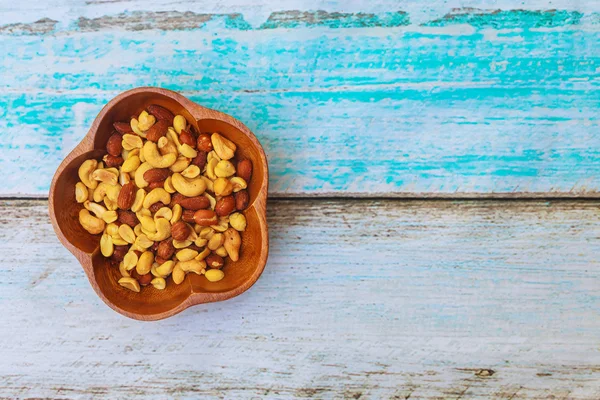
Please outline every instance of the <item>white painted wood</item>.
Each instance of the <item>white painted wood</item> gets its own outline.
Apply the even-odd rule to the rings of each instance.
[[[216,397],[228,399],[245,398],[550,399],[596,399],[600,397],[598,264],[600,220],[596,203],[560,202],[310,201],[270,201],[268,215],[271,239],[270,258],[264,274],[252,289],[231,301],[192,308],[168,320],[150,323],[129,320],[111,311],[94,294],[76,260],[58,243],[48,220],[45,201],[0,201],[0,303],[3,314],[0,326],[0,398],[147,399]]]

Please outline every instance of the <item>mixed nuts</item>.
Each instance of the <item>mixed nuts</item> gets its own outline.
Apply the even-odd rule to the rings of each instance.
[[[240,260],[241,234],[246,228],[246,218],[243,212],[249,205],[248,185],[252,175],[252,162],[247,159],[235,160],[236,145],[219,133],[198,133],[182,115],[175,115],[160,105],[152,104],[128,122],[113,122],[114,131],[107,141],[106,154],[101,161],[90,159],[83,162],[78,171],[79,181],[75,186],[75,199],[85,207],[79,211],[79,221],[82,227],[91,234],[101,234],[100,251],[120,272],[119,285],[138,293],[143,286],[151,285],[160,291],[167,287],[166,279],[170,276],[175,284],[181,284],[189,272],[204,276],[212,283],[224,278],[223,268],[227,257],[234,262]]]

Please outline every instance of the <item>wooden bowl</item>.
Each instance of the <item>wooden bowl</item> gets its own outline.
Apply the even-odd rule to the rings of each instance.
[[[156,320],[166,318],[194,305],[225,300],[243,293],[255,283],[264,269],[268,254],[268,231],[266,219],[266,206],[268,183],[268,165],[263,149],[256,137],[245,125],[229,115],[203,107],[174,92],[158,88],[145,87],[133,89],[118,95],[103,108],[93,123],[88,133],[76,147],[62,162],[54,175],[49,194],[49,212],[54,229],[60,241],[80,262],[93,288],[103,301],[114,310],[128,317],[141,320]],[[113,130],[112,123],[116,121],[128,121],[132,115],[137,115],[150,104],[158,104],[170,110],[175,114],[182,114],[200,132],[218,132],[238,145],[235,157],[249,158],[253,164],[253,175],[249,185],[250,205],[244,212],[247,219],[247,229],[243,233],[240,259],[235,263],[228,259],[224,267],[225,279],[211,284],[204,276],[189,273],[181,285],[175,285],[169,277],[166,290],[158,290],[150,285],[143,288],[139,294],[122,287],[117,283],[121,273],[101,255],[99,248],[100,235],[91,235],[81,227],[78,221],[78,213],[82,206],[75,201],[75,185],[78,180],[78,168],[84,160],[91,158],[100,159],[105,153],[106,143]]]

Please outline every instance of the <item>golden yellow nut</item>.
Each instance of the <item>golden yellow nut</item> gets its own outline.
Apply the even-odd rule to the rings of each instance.
[[[98,185],[98,181],[94,180],[92,177],[93,172],[95,171],[98,166],[98,160],[91,159],[83,162],[78,170],[78,175],[82,183],[87,187],[91,189],[95,189]]]
[[[211,141],[213,145],[213,148],[217,155],[223,160],[228,160],[234,157],[236,149],[236,145],[232,142],[221,135],[217,133],[213,133],[211,136]]]
[[[139,122],[138,119],[134,118],[132,118],[130,122],[130,126],[134,133],[144,138],[146,138],[146,134],[140,130],[139,126]]]
[[[187,144],[184,144],[179,147],[179,152],[184,156],[191,159],[195,158],[197,155],[197,151]]]
[[[231,162],[227,160],[222,160],[217,163],[217,164],[214,169],[214,172],[217,177],[222,177],[226,178],[231,176],[235,174],[235,168]]]
[[[123,224],[122,225],[118,227],[118,233],[121,238],[127,242],[127,243],[132,244],[135,242],[136,236],[133,230],[129,225]]]
[[[142,233],[143,234],[138,235],[134,244],[141,248],[146,249],[150,247],[155,243],[149,239],[146,235]]]
[[[152,286],[158,290],[164,290],[166,286],[166,282],[164,278],[160,277],[155,277],[151,282]]]
[[[247,188],[247,183],[243,178],[239,177],[234,177],[230,179],[230,181],[233,187],[233,192],[239,192],[239,191]]]
[[[124,162],[122,165],[121,170],[123,172],[128,172],[126,173],[134,172],[140,166],[141,162],[139,156],[132,156],[134,157],[130,157],[126,160]]]
[[[247,223],[246,218],[243,214],[239,213],[235,213],[230,215],[229,219],[229,223],[232,227],[238,231],[244,231],[246,228]]]
[[[125,172],[120,172],[119,177],[119,182],[121,186],[122,186],[130,182],[131,180],[130,174]]]
[[[136,267],[136,272],[141,275],[144,275],[150,272],[152,265],[154,261],[154,254],[150,251],[146,251],[142,253],[142,254],[139,258]]]
[[[209,240],[207,245],[210,250],[215,250],[222,246],[224,242],[225,238],[223,234],[221,233],[216,233]]]
[[[119,279],[118,284],[128,289],[138,293],[140,292],[140,287],[139,283],[136,279],[129,277],[123,277]]]
[[[150,164],[153,168],[167,168],[173,165],[177,158],[174,154],[170,153],[163,155],[158,150],[157,144],[151,141],[147,141],[143,146],[143,151],[146,162]]]
[[[176,173],[172,175],[172,185],[177,191],[185,196],[189,197],[193,197],[197,196],[201,194],[205,191],[206,187],[205,182],[200,178],[190,179],[184,178],[180,173]]]
[[[137,264],[139,259],[136,253],[132,250],[130,250],[124,257],[123,262],[125,267],[128,271],[133,269]]]
[[[114,223],[110,223],[106,225],[106,233],[112,236],[118,235],[118,230],[119,226]]]
[[[159,218],[155,220],[156,232],[148,235],[148,239],[155,241],[161,241],[166,239],[171,236],[171,225],[169,220],[164,218]]]
[[[138,189],[135,196],[133,204],[132,203],[131,209],[133,212],[137,212],[141,210],[142,208],[144,199],[146,195],[146,193],[144,189]]]
[[[170,221],[173,215],[173,210],[168,207],[161,207],[154,215],[155,220],[159,218],[164,218]]]
[[[218,178],[214,181],[214,192],[216,196],[220,196],[221,197],[230,195],[233,191],[233,186],[230,180],[226,178],[222,177]]]
[[[226,257],[228,255],[227,251],[223,245],[213,252],[216,252],[214,253],[222,257]]]
[[[102,219],[92,216],[87,209],[82,209],[79,213],[79,221],[83,228],[91,234],[98,234],[103,232],[105,227],[105,223]]]
[[[154,116],[153,115],[146,112],[147,111],[142,111],[139,116],[138,119],[138,128],[143,132],[147,131],[151,127],[155,124],[156,120]]]
[[[173,245],[175,249],[182,249],[187,247],[191,245],[192,243],[192,241],[191,240],[187,240],[179,241],[174,239],[173,241]]]
[[[213,180],[210,179],[206,176],[202,175],[201,177],[205,183],[206,185],[206,190],[213,192],[214,192],[213,185]]]
[[[210,179],[214,181],[218,178],[214,172],[215,168],[219,161],[217,159],[213,158],[212,160],[208,161],[207,160],[206,169],[206,176]]]
[[[169,204],[171,200],[171,196],[165,189],[161,188],[153,188],[145,197],[143,203],[143,208],[149,209],[152,205],[158,202],[162,202],[164,204]]]
[[[174,284],[181,284],[183,281],[185,277],[185,273],[181,268],[178,263],[174,268],[172,272],[172,276]]]
[[[223,279],[225,275],[223,271],[216,269],[210,269],[205,272],[205,274],[206,278],[211,282],[215,282],[219,281]]]
[[[203,273],[203,272],[206,268],[206,262],[193,259],[185,261],[182,261],[177,264],[179,268],[181,268],[183,272],[191,272],[195,273],[199,275]]]
[[[118,203],[115,201],[113,201],[107,197],[105,197],[103,201],[108,211],[116,211],[118,208]]]
[[[198,177],[200,174],[200,170],[198,166],[194,165],[189,165],[188,167],[184,169],[181,173],[181,175],[187,178],[192,179]]]
[[[125,269],[124,262],[120,262],[119,265],[119,271],[122,277],[130,277],[130,275],[126,268]]]
[[[102,216],[102,220],[103,220],[107,223],[111,223],[115,222],[118,218],[118,216],[117,212],[113,210],[108,210],[110,211],[106,211]]]
[[[134,176],[134,178],[136,186],[140,188],[144,188],[148,186],[149,184],[143,177],[145,173],[146,172],[154,167],[147,162],[143,162],[136,170]]]
[[[189,249],[185,249],[181,250],[176,253],[176,258],[180,261],[187,261],[191,260],[198,255],[198,252],[194,250]]]
[[[168,168],[173,172],[177,172],[181,173],[182,172],[190,165],[191,161],[191,159],[182,155],[177,158],[175,163],[170,167]]]
[[[122,147],[127,150],[132,150],[136,148],[142,148],[143,144],[142,138],[139,136],[131,134],[124,134],[122,138]]]
[[[164,183],[164,188],[168,193],[172,194],[176,192],[176,191],[172,185],[171,179],[172,179],[170,175],[169,177],[167,177]]]
[[[195,260],[201,261],[205,259],[211,252],[210,249],[206,248],[203,251],[198,254],[195,258]]]
[[[171,274],[172,273],[175,266],[175,261],[171,260],[168,260],[162,264],[157,267],[156,266],[156,271],[160,276],[165,277]]]
[[[224,234],[224,247],[227,253],[232,261],[238,261],[239,257],[239,252],[241,244],[241,237],[237,230],[232,228],[228,228]]]
[[[156,231],[156,225],[154,219],[149,216],[145,215],[141,213],[137,213],[136,215],[142,226],[143,231],[145,230],[146,232],[155,233]]]
[[[100,243],[100,248],[101,252],[104,257],[111,257],[114,251],[114,246],[111,237],[106,233],[101,236]]]
[[[173,120],[173,127],[177,133],[177,134],[181,134],[181,131],[186,128],[187,123],[186,118],[181,115],[176,115]]]
[[[77,203],[81,203],[85,202],[88,198],[89,192],[88,194],[88,189],[83,182],[78,182],[75,186],[75,196]]]
[[[118,182],[118,170],[115,174],[107,169],[96,169],[92,174],[92,179],[98,181],[107,183],[111,185],[116,185]]]

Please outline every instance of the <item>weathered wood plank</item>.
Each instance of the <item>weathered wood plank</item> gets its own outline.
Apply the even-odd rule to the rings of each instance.
[[[411,2],[405,10],[378,9],[370,13],[346,12],[271,11],[259,22],[250,22],[236,8],[188,11],[189,3],[181,2],[179,9],[169,11],[157,6],[138,13],[122,10],[123,4],[109,5],[106,14],[98,14],[98,5],[91,5],[79,14],[69,13],[64,19],[23,26],[0,18],[0,43],[6,54],[0,61],[0,169],[8,176],[0,195],[46,195],[54,168],[83,135],[101,106],[118,92],[134,86],[154,85],[175,89],[208,106],[233,114],[257,133],[270,157],[272,196],[334,195],[361,196],[599,196],[598,125],[600,58],[597,3],[581,2],[583,10],[561,11],[504,10],[496,13],[478,10],[451,11],[436,3],[437,14],[421,22]]]
[[[192,308],[170,319],[150,324],[129,320],[111,311],[96,298],[74,258],[58,244],[48,220],[45,201],[0,201],[0,304],[4,313],[0,331],[0,397],[73,398],[187,398],[203,396],[226,398],[275,398],[548,399],[598,399],[600,384],[598,266],[600,219],[596,202],[302,201],[270,201],[269,206],[271,253],[265,273],[251,290],[231,301]]]

